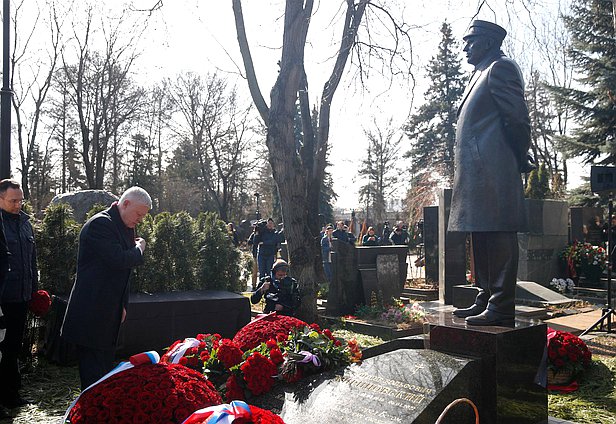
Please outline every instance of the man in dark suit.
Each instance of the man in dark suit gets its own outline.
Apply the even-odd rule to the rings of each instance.
[[[138,187],[132,187],[125,191],[118,202],[113,204],[110,208],[95,215],[87,221],[80,233],[76,280],[71,292],[61,332],[65,339],[77,345],[81,385],[82,391],[112,369],[119,329],[126,316],[129,292],[128,282],[132,268],[143,263],[143,253],[147,242],[135,235],[135,227],[141,222],[152,206],[151,198],[146,191]]]
[[[527,161],[527,153],[530,143],[530,121],[524,94],[524,84],[520,70],[515,62],[504,56],[500,48],[506,32],[503,28],[490,22],[475,20],[464,37],[467,60],[476,69],[465,91],[458,113],[455,154],[455,175],[448,231],[470,232],[474,260],[476,283],[480,291],[473,305],[469,308],[455,310],[454,315],[465,318],[468,325],[512,325],[515,315],[514,306],[518,259],[517,232],[525,230],[526,218],[521,173],[530,171],[531,166]]]
[[[27,319],[28,305],[33,293],[37,291],[38,275],[34,237],[34,231],[28,215],[21,210],[24,200],[24,194],[20,184],[15,180],[5,179],[0,182],[0,203],[3,231],[6,236],[6,244],[0,251],[4,250],[4,258],[6,259],[6,245],[11,253],[8,257],[8,266],[4,264],[0,266],[4,272],[0,272],[4,277],[0,284],[0,307],[4,315],[3,319],[6,330],[5,337],[0,343],[0,404],[8,408],[16,408],[29,403],[20,396],[19,391],[21,387],[21,376],[18,358],[22,349]]]

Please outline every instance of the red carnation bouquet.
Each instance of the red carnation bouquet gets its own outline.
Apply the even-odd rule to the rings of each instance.
[[[548,328],[547,339],[547,351],[549,376],[551,375],[552,379],[558,374],[565,376],[563,381],[558,381],[558,383],[568,383],[588,367],[591,363],[592,355],[590,351],[583,340],[573,334]],[[554,381],[550,382],[553,386]]]
[[[256,347],[270,339],[286,339],[289,333],[292,328],[303,327],[308,324],[294,317],[279,315],[274,312],[266,315],[251,322],[238,331],[233,340],[243,351],[247,351]]]
[[[200,373],[178,364],[159,363],[142,365],[117,373],[84,392],[69,413],[67,422],[72,424],[109,423],[181,423],[196,410],[209,406],[221,404],[222,399],[211,383]]]
[[[40,318],[47,314],[51,306],[52,301],[50,296],[48,292],[44,290],[39,290],[34,292],[28,305],[29,309],[35,316]]]

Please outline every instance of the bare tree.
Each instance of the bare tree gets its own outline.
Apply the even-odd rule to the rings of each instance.
[[[227,87],[228,82],[215,74],[208,75],[204,81],[197,74],[187,73],[179,77],[176,83],[172,85],[173,101],[182,121],[178,128],[178,132],[183,139],[187,141],[198,164],[199,178],[203,188],[203,199],[212,203],[222,220],[228,221],[236,199],[236,195],[246,176],[249,164],[245,157],[250,152],[249,123],[250,108],[246,110],[240,110],[235,89]]]
[[[358,174],[367,178],[367,182],[360,188],[360,199],[370,206],[374,223],[385,221],[386,207],[386,202],[395,192],[401,170],[397,168],[400,158],[400,143],[403,136],[399,128],[393,125],[391,117],[384,126],[379,126],[377,119],[373,117],[372,128],[363,130],[368,140],[368,154],[362,161]]]
[[[57,64],[61,49],[61,37],[62,23],[54,3],[49,4],[49,16],[42,18],[39,12],[30,28],[21,28],[22,13],[24,5],[23,0],[16,7],[12,15],[13,28],[15,35],[10,63],[11,69],[11,87],[13,91],[12,102],[16,120],[16,132],[19,151],[21,180],[25,198],[30,199],[36,209],[40,206],[46,194],[37,190],[51,190],[46,179],[50,174],[39,175],[37,187],[33,191],[30,182],[35,160],[37,171],[41,171],[41,158],[49,158],[47,151],[41,152],[38,140],[39,128]],[[49,29],[50,42],[46,54],[33,55],[34,48],[32,41],[40,21]],[[26,34],[20,38],[19,34]]]
[[[144,96],[143,90],[133,84],[130,73],[137,56],[133,46],[140,34],[125,34],[121,29],[123,23],[121,19],[112,28],[103,27],[105,50],[101,52],[94,50],[91,45],[94,34],[93,21],[93,9],[87,11],[82,34],[75,28],[73,34],[76,45],[76,64],[71,64],[65,51],[63,55],[63,67],[68,85],[67,96],[76,115],[79,128],[81,145],[80,149],[87,182],[89,188],[103,188],[105,174],[111,146],[113,171],[111,178],[111,188],[117,187],[119,180],[119,134],[121,127],[136,116]]]
[[[406,27],[398,23],[380,2],[365,0],[346,0],[343,7],[344,13],[341,36],[335,57],[335,63],[321,94],[315,129],[312,125],[308,89],[308,79],[304,66],[304,53],[308,30],[313,11],[313,1],[289,0],[285,2],[283,37],[279,74],[270,94],[270,106],[266,103],[259,87],[246,34],[241,0],[232,0],[238,39],[249,88],[254,102],[261,117],[267,128],[266,144],[269,152],[269,160],[279,192],[285,225],[285,233],[293,272],[299,279],[303,296],[300,314],[310,321],[316,317],[315,286],[317,276],[316,267],[321,266],[318,242],[319,229],[318,215],[319,193],[323,183],[329,137],[331,104],[352,51],[361,76],[369,69],[365,60],[368,56],[386,60],[388,69],[396,72],[396,59],[406,43],[410,44]],[[385,24],[393,40],[389,48],[374,42],[371,31],[367,30],[364,38],[358,38],[358,33],[362,27],[362,23]],[[302,126],[301,142],[297,141],[293,123],[297,102],[300,107]],[[364,19],[368,9],[375,13],[374,19]]]

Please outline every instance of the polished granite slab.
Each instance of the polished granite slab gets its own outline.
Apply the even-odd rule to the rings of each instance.
[[[475,378],[481,382],[481,397],[479,406],[482,423],[514,424],[547,423],[547,392],[546,387],[547,365],[545,357],[546,336],[547,326],[536,320],[528,319],[516,319],[515,324],[509,327],[493,326],[478,327],[466,325],[464,319],[455,317],[449,312],[436,312],[429,317],[426,346],[435,351],[480,359],[482,364],[481,371]]]
[[[251,403],[278,412],[287,424],[319,423],[328,424],[346,423],[350,424],[361,423],[389,424],[396,423],[434,424],[447,405],[459,398],[467,398],[478,403],[480,396],[479,380],[473,377],[480,373],[480,361],[469,358],[463,358],[426,349],[398,349],[366,359],[360,364],[353,364],[337,372],[325,373],[303,379],[296,383],[275,387],[274,391],[262,396],[251,399]],[[446,424],[472,424],[476,420],[471,406],[463,405],[452,410],[441,423]]]

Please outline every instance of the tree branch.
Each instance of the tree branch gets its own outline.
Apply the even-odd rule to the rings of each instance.
[[[268,125],[269,119],[269,109],[259,87],[247,39],[241,3],[241,0],[234,0],[232,1],[238,41],[245,69],[250,92],[257,109],[266,126]]]

